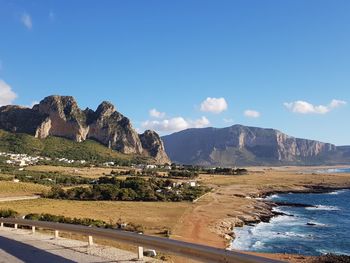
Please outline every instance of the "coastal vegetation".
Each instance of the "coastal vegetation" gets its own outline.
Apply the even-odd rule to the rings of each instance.
[[[17,179],[21,181],[22,182],[28,182],[46,185],[57,185],[70,186],[75,185],[88,184],[92,182],[92,180],[90,179],[78,176],[72,176],[56,173],[49,172],[49,173],[42,172],[22,171],[24,172],[17,171],[19,172],[15,172],[15,179]]]
[[[124,223],[119,220],[118,222],[114,223],[112,222],[108,223],[103,220],[94,219],[90,218],[73,218],[60,215],[56,215],[47,213],[30,213],[26,215],[25,214],[24,219],[51,222],[62,223],[78,225],[89,226],[104,228],[117,229],[121,229],[125,231],[143,232],[143,225],[138,225],[131,223]],[[15,218],[19,217],[19,213],[12,209],[0,209],[0,218]]]
[[[227,175],[244,175],[248,173],[248,170],[243,168],[225,168],[218,167],[205,171],[209,174]]]
[[[173,170],[169,171],[169,177],[176,178],[188,178],[192,179],[198,177],[199,173],[195,171],[183,170]]]
[[[52,187],[50,191],[44,190],[42,196],[55,199],[82,200],[101,200],[124,201],[193,201],[210,190],[209,188],[199,185],[194,181],[178,181],[174,178],[187,179],[193,179],[193,173],[181,171],[176,173],[176,177],[170,176],[150,176],[142,171],[135,173],[134,170],[120,172],[126,175],[122,178],[115,175],[117,173],[112,170],[108,176],[101,176],[97,178],[90,178],[72,174],[66,174],[62,172],[56,171],[19,170],[13,167],[8,167],[0,175],[0,181],[17,183],[29,183]]]
[[[60,187],[52,187],[50,191],[45,196],[46,198],[76,200],[95,200],[130,201],[193,201],[211,189],[203,186],[192,186],[185,184],[174,185],[174,183],[170,180],[163,180],[136,178],[129,177],[124,180],[120,180],[113,177],[101,177],[92,185],[87,186],[70,188],[66,190]]]
[[[70,186],[75,185],[88,184],[92,182],[92,179],[85,178],[80,176],[68,175],[57,172],[46,172],[26,170],[19,170],[12,167],[8,167],[2,170],[2,174],[0,176],[0,181],[6,181],[17,180],[20,182],[26,182],[44,185],[55,185]]]
[[[11,209],[1,209],[0,212],[0,218],[14,218],[18,216],[18,212],[15,211]]]

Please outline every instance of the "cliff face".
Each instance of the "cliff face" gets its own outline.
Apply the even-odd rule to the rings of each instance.
[[[143,149],[144,148],[149,149],[150,154],[159,162],[162,163],[169,163],[170,165],[170,161],[165,151],[163,143],[161,139],[157,133],[153,131],[149,130],[148,130],[141,134],[140,137]]]
[[[69,96],[49,96],[44,99],[38,104],[31,109],[17,106],[5,106],[0,108],[0,128],[12,132],[19,132],[31,134],[38,138],[45,138],[48,136],[57,136],[66,138],[81,142],[87,139],[93,139],[117,151],[128,154],[140,154],[153,157],[159,163],[166,163],[170,162],[164,150],[163,142],[155,132],[146,131],[144,134],[140,135],[133,129],[130,120],[117,111],[111,103],[107,102],[102,102],[98,107],[96,111],[89,109],[82,111],[78,106],[74,98]]]
[[[141,154],[144,148],[142,147],[141,142],[137,133],[133,128],[128,118],[117,112],[112,104],[108,102],[102,102],[97,108],[96,112],[89,112],[88,124],[90,128],[88,135],[88,138],[92,138],[97,140],[110,147],[121,152],[130,154],[131,153]]]
[[[187,130],[163,137],[166,152],[173,161],[182,163],[204,165],[217,165],[224,166],[247,165],[278,165],[319,164],[329,159],[329,157],[337,152],[337,146],[328,143],[324,143],[312,140],[301,139],[289,136],[277,130],[242,126],[243,125],[235,125],[231,127],[219,129],[214,128],[192,129]]]
[[[84,113],[80,110],[74,98],[69,96],[62,97],[60,96],[50,96],[42,100],[39,104],[34,106],[32,111],[36,114],[46,117],[45,122],[41,126],[37,128],[35,135],[40,138],[44,138],[50,135],[55,136],[63,137],[74,140],[80,142],[86,139],[87,134],[90,128],[86,125]]]

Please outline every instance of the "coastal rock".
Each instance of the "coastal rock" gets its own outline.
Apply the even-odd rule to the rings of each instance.
[[[224,219],[217,224],[215,225],[215,229],[218,234],[222,236],[226,239],[231,239],[235,237],[235,235],[233,231],[235,227],[242,227],[244,224],[244,222],[240,219],[236,217],[230,217]]]
[[[88,108],[82,111],[73,97],[69,96],[50,96],[45,98],[38,104],[34,105],[32,109],[24,107],[9,105],[0,108],[0,129],[12,132],[25,133],[29,134],[41,139],[51,136],[63,137],[77,142],[81,142],[87,139],[93,139],[114,150],[127,154],[137,154],[151,157],[158,163],[171,163],[165,151],[163,143],[158,134],[153,131],[147,131],[140,135],[133,128],[129,119],[118,112],[110,102],[102,102],[95,111]]]

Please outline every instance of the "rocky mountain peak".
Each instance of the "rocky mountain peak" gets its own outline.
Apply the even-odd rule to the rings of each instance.
[[[98,107],[96,111],[96,115],[99,116],[103,115],[105,116],[109,116],[116,111],[115,106],[111,103],[107,101],[103,101]]]
[[[31,109],[17,106],[6,106],[0,108],[0,128],[12,132],[20,132],[27,133],[39,138],[45,138],[49,136],[56,136],[63,137],[80,142],[90,138],[98,141],[108,147],[126,154],[139,154],[153,157],[158,162],[169,162],[162,141],[156,133],[151,131],[145,135],[139,135],[133,128],[129,119],[116,111],[115,107],[109,102],[105,101],[101,103],[95,112],[88,108],[83,111],[80,109],[74,97],[53,95],[45,98]]]
[[[165,151],[163,143],[159,135],[155,132],[151,130],[147,130],[142,134],[140,136],[141,142],[143,147],[149,149],[151,155],[155,157],[158,162],[163,163],[169,163],[170,161],[168,157],[165,153]]]
[[[61,108],[68,108],[72,109],[74,108],[78,108],[78,106],[76,100],[71,96],[65,96],[54,95],[46,97],[44,99],[40,101],[39,106],[43,106],[46,105],[50,106],[50,109],[53,110],[57,110]]]

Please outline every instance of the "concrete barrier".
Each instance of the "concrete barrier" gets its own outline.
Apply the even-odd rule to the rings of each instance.
[[[88,236],[89,238],[89,244],[93,245],[92,237],[95,237],[112,240],[138,246],[138,256],[140,260],[142,260],[143,254],[143,247],[152,248],[166,253],[173,254],[203,262],[216,262],[229,263],[233,262],[250,263],[276,263],[281,261],[272,260],[264,258],[218,248],[202,245],[170,239],[139,234],[120,230],[108,229],[69,224],[51,222],[27,220],[25,219],[0,218],[1,227],[4,224],[10,224],[20,226],[28,226],[46,229],[50,229],[55,231],[55,236],[58,236],[58,231],[70,232]]]

